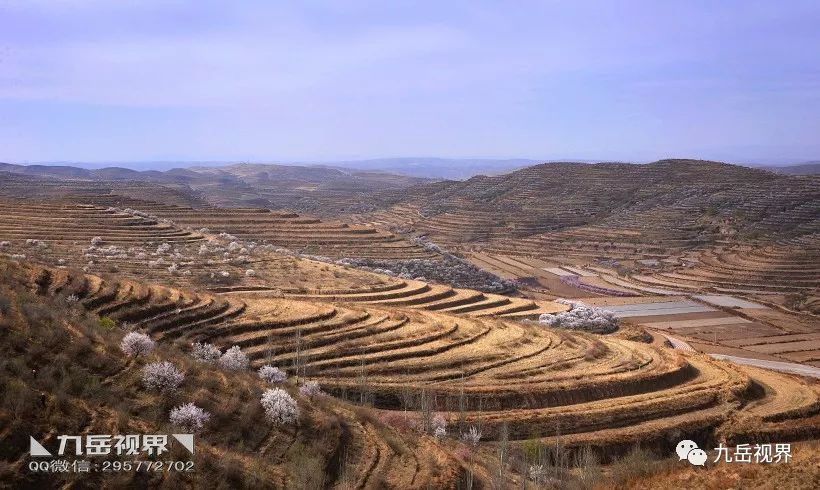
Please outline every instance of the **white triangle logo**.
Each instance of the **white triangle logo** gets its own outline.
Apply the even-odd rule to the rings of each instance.
[[[35,439],[30,435],[30,455],[37,457],[52,457],[53,455],[46,449]]]
[[[194,454],[194,434],[171,434],[176,439],[192,454]]]

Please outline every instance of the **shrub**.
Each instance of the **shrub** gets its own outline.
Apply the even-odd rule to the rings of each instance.
[[[542,464],[535,465],[530,465],[528,473],[529,478],[537,483],[542,483],[546,478],[548,474],[547,468]]]
[[[179,371],[172,363],[166,361],[147,364],[143,370],[143,383],[148,389],[155,390],[165,393],[175,392],[184,379],[184,374]]]
[[[481,432],[476,426],[471,426],[468,431],[461,434],[462,440],[463,440],[473,446],[477,446],[481,438]]]
[[[211,417],[210,413],[197,406],[193,403],[187,403],[171,410],[169,419],[171,423],[181,428],[187,432],[194,433],[201,431],[204,426]]]
[[[134,332],[130,332],[124,336],[120,346],[124,353],[129,356],[145,355],[151,352],[155,347],[155,342],[146,334]]]
[[[209,343],[197,343],[192,343],[191,355],[196,361],[211,364],[219,360],[223,353],[215,346]]]
[[[226,351],[221,357],[219,361],[220,364],[223,368],[234,371],[247,369],[249,362],[247,355],[243,353],[239,347],[235,345]]]
[[[65,301],[69,304],[76,304],[78,301],[79,303],[79,297],[75,294],[71,294],[65,298]]]
[[[96,236],[91,239],[91,245],[95,247],[100,245],[104,242],[103,241],[102,237],[98,236]]]
[[[107,317],[101,317],[98,322],[100,327],[106,330],[112,330],[117,327],[116,326],[116,320],[115,322],[112,318],[105,316]]]
[[[254,277],[256,274],[255,270],[251,269],[249,269],[245,271],[245,275],[248,277]]]
[[[277,367],[266,365],[258,369],[258,374],[260,378],[271,384],[284,382],[287,378],[287,374],[283,371]]]
[[[292,397],[284,390],[280,388],[273,388],[265,391],[261,399],[261,403],[265,410],[267,419],[275,424],[282,425],[293,423],[297,420],[299,411],[296,400]]]
[[[322,393],[319,383],[316,381],[306,381],[300,388],[299,390],[302,395],[309,398],[312,398]]]

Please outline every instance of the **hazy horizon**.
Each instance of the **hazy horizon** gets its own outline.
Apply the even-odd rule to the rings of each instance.
[[[135,170],[169,170],[181,165],[185,167],[202,166],[211,166],[215,167],[242,164],[278,165],[287,166],[354,166],[358,164],[374,164],[373,168],[377,168],[376,163],[389,162],[394,164],[440,160],[448,163],[468,165],[478,163],[485,163],[489,165],[521,162],[525,165],[535,165],[541,163],[551,163],[564,162],[590,164],[614,162],[618,163],[641,164],[652,163],[661,159],[642,161],[628,161],[613,159],[549,158],[544,159],[524,157],[496,158],[484,158],[456,157],[450,158],[425,156],[427,157],[380,157],[356,160],[300,161],[289,161],[273,159],[254,161],[236,159],[218,160],[128,160],[118,161],[112,160],[90,161],[57,160],[51,161],[0,161],[2,163],[26,166],[69,166],[87,169],[99,169],[111,167],[120,167]],[[713,160],[736,165],[784,167],[819,163],[820,159],[809,159],[800,160],[763,160],[729,161]],[[668,159],[711,160],[684,156],[668,157]]]
[[[676,157],[759,164],[796,164],[820,157],[820,61],[810,46],[820,46],[820,3],[805,1],[665,4],[651,1],[571,3],[520,2],[512,9],[486,2],[314,2],[293,4],[156,1],[111,3],[94,0],[0,2],[0,136],[0,162],[236,162],[329,163],[425,153],[447,158],[462,158],[564,160],[644,162]]]

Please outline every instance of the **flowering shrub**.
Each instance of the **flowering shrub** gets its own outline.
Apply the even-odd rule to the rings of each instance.
[[[239,346],[233,346],[224,353],[219,360],[220,365],[224,368],[230,370],[234,370],[234,371],[247,369],[249,362],[247,355],[240,350]]]
[[[191,433],[199,432],[212,416],[206,411],[192,403],[187,403],[171,410],[169,419],[172,424],[181,428],[185,431]]]
[[[98,236],[96,236],[91,239],[91,245],[95,247],[98,246],[103,243],[103,241],[102,237]]]
[[[300,388],[299,390],[302,395],[309,398],[312,398],[322,393],[319,383],[316,381],[306,381]]]
[[[431,422],[431,428],[434,436],[438,439],[443,438],[446,434],[447,421],[442,414],[436,414],[433,418]]]
[[[271,384],[284,382],[287,378],[287,374],[283,371],[277,367],[266,365],[258,369],[258,374],[260,378]]]
[[[217,362],[222,355],[222,352],[215,346],[209,343],[197,343],[192,344],[191,356],[197,361],[210,364]]]
[[[446,435],[446,429],[443,427],[436,427],[433,434],[436,439],[443,439]]]
[[[554,327],[563,328],[574,330],[582,330],[597,333],[610,333],[617,330],[619,321],[612,312],[600,308],[588,306],[581,302],[560,299],[556,301],[563,304],[570,305],[571,309],[568,311],[555,314],[542,314],[539,318],[539,323]]]
[[[245,275],[248,277],[254,277],[256,274],[255,270],[251,269],[249,269],[245,271]]]
[[[155,349],[155,342],[146,334],[135,332],[130,332],[124,336],[120,346],[124,353],[129,356],[146,355]]]
[[[285,390],[278,388],[273,388],[265,391],[261,399],[261,402],[265,410],[267,419],[272,422],[279,425],[285,425],[295,422],[298,418],[299,411],[296,400],[288,394]]]
[[[149,389],[166,393],[175,392],[184,379],[184,374],[179,371],[172,363],[166,361],[164,362],[157,362],[146,365],[143,371],[143,383]]]

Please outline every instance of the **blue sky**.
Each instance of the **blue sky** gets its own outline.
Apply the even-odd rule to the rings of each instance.
[[[797,161],[820,158],[820,1],[628,1],[616,2],[498,1],[297,1],[0,0],[0,162],[55,161],[221,160],[304,161],[409,156],[649,160],[666,157],[695,157],[739,161]]]

